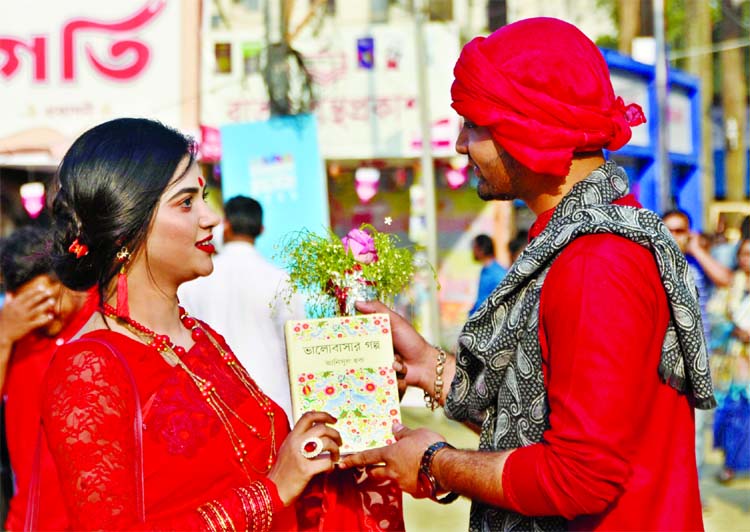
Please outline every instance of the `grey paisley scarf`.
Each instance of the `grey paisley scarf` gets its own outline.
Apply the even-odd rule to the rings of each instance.
[[[541,349],[538,339],[540,293],[546,275],[554,260],[570,242],[581,235],[607,233],[622,236],[650,249],[656,260],[671,311],[671,317],[664,340],[658,372],[664,382],[689,395],[699,409],[715,406],[697,293],[685,259],[658,215],[648,210],[611,204],[629,192],[627,174],[613,162],[607,162],[572,188],[556,208],[548,225],[526,248],[501,283],[465,325],[459,339],[456,374],[445,407],[448,416],[459,421],[469,420],[482,425],[479,450],[493,451],[517,448],[540,442],[549,425],[546,392],[543,379]],[[560,517],[528,517],[498,508],[475,502],[471,511],[470,530],[565,530],[567,521]]]

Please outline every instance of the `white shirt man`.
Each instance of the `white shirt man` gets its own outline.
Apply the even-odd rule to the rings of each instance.
[[[224,247],[214,258],[214,270],[212,274],[184,284],[179,291],[180,302],[189,313],[206,322],[223,336],[234,353],[263,391],[283,408],[291,421],[291,401],[284,335],[284,325],[287,320],[304,318],[304,306],[300,297],[294,297],[288,305],[280,295],[288,279],[287,274],[272,264],[259,253],[253,244],[255,238],[233,231],[229,209],[230,203],[239,198],[232,198],[227,204],[227,216],[224,233]]]

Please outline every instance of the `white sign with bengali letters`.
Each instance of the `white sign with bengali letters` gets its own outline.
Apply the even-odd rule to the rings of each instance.
[[[325,158],[417,157],[421,152],[421,142],[414,25],[407,23],[361,27],[334,27],[327,33],[301,38],[292,44],[301,53],[314,79],[318,104],[314,112],[318,123],[321,152]],[[218,127],[230,123],[264,120],[269,117],[268,99],[261,72],[262,28],[255,30],[207,31],[203,44],[201,122]],[[429,83],[433,154],[441,156],[455,155],[454,146],[458,131],[459,118],[450,106],[450,87],[453,80],[452,68],[460,52],[458,30],[452,24],[436,24],[425,25],[428,54],[427,76]]]
[[[181,0],[121,0],[117,2],[103,2],[99,0],[81,0],[12,2],[4,0],[0,20],[0,117],[0,140],[42,128],[53,131],[62,137],[71,138],[95,124],[119,116],[149,116],[175,126],[180,126],[181,98]]]

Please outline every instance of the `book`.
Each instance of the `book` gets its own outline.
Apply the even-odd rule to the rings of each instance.
[[[339,449],[342,454],[352,453],[393,443],[392,423],[401,419],[396,374],[392,367],[393,355],[390,320],[388,314],[370,314],[330,318],[286,321],[285,328],[293,417],[295,423],[307,411],[326,411],[338,419],[334,427],[341,435],[344,445]]]

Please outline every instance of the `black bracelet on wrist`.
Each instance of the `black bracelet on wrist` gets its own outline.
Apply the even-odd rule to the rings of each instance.
[[[436,454],[441,450],[446,448],[455,449],[452,445],[444,441],[438,441],[428,447],[423,454],[420,465],[419,474],[429,483],[430,489],[430,498],[435,501],[441,504],[447,504],[452,502],[458,498],[459,494],[454,492],[448,494],[441,498],[437,498],[438,484],[431,470],[432,462]]]

